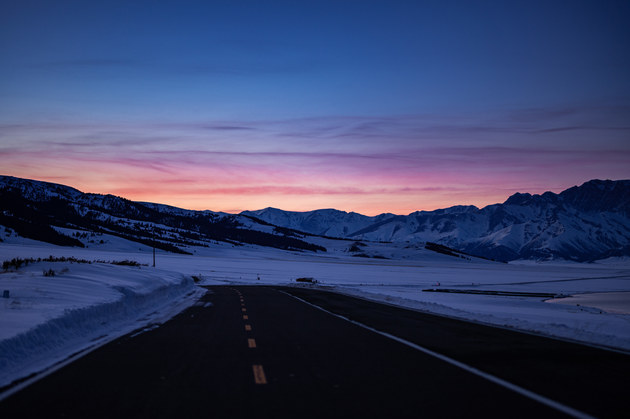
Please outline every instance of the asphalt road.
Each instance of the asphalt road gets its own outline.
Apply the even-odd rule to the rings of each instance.
[[[131,334],[111,342],[0,402],[0,418],[47,417],[93,418],[97,417],[268,418],[339,417],[562,417],[569,413],[608,417],[627,417],[627,381],[630,376],[630,356],[623,354],[425,314],[330,293],[305,289],[269,287],[225,287],[215,287],[197,304],[156,329],[138,334]],[[314,307],[304,300],[367,326],[367,328]],[[375,332],[371,327],[399,339]]]

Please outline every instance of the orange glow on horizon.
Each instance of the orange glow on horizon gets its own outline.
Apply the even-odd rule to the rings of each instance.
[[[251,187],[237,187],[230,193],[196,181],[196,187],[186,186],[179,182],[159,183],[146,182],[142,179],[133,177],[122,185],[93,176],[74,179],[68,175],[52,177],[34,177],[34,180],[63,184],[77,189],[85,193],[110,194],[122,197],[133,201],[158,203],[191,210],[208,210],[236,214],[246,210],[256,210],[268,207],[273,207],[288,211],[303,212],[331,208],[348,212],[356,212],[370,217],[385,213],[404,215],[417,211],[430,211],[458,205],[474,205],[480,208],[505,201],[515,191],[496,187],[493,194],[482,195],[483,189],[445,187],[427,192],[395,192],[380,191],[372,193],[355,190],[348,193],[338,192],[324,193],[314,187],[312,192],[305,188]],[[11,176],[31,178],[19,173]],[[542,193],[548,189],[541,189],[532,193]],[[558,192],[565,188],[560,188],[554,191]],[[145,185],[152,185],[151,190]]]
[[[392,121],[391,132],[400,131],[399,126],[409,124],[409,132],[401,131],[398,138],[377,135],[362,128],[355,132],[358,122],[372,122],[369,118],[333,121],[338,125],[347,124],[347,132],[341,138],[320,136],[330,121],[323,120],[233,124],[250,127],[236,131],[214,130],[193,124],[155,126],[150,124],[112,125],[0,125],[0,166],[2,174],[63,184],[87,193],[112,194],[132,200],[160,203],[188,209],[220,211],[232,213],[274,207],[289,211],[307,211],[330,208],[374,216],[382,213],[407,214],[422,210],[428,211],[458,205],[484,206],[503,202],[515,192],[540,193],[547,191],[559,192],[592,179],[625,179],[630,177],[627,140],[619,130],[601,130],[602,146],[595,149],[591,144],[592,130],[549,131],[532,134],[519,123],[512,132],[500,125],[501,140],[491,139],[496,130],[491,125],[486,132],[475,128],[440,132],[429,126],[431,136],[420,137],[425,119],[401,118]]]

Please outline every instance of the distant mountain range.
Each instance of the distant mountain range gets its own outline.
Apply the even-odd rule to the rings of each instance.
[[[580,186],[570,188],[558,194],[547,192],[541,195],[518,193],[511,196],[504,203],[487,206],[480,209],[474,206],[458,206],[432,211],[418,211],[405,216],[389,214],[383,214],[373,217],[329,209],[306,212],[291,212],[270,208],[242,213],[276,225],[314,234],[360,240],[424,243],[433,242],[476,255],[499,260],[532,259],[565,259],[579,261],[591,261],[614,256],[630,256],[630,180],[592,180]]]
[[[0,175],[0,225],[24,237],[67,246],[85,246],[75,231],[113,235],[168,251],[185,253],[190,246],[206,246],[212,242],[226,242],[234,245],[251,244],[300,251],[327,251],[323,246],[311,243],[313,235],[364,241],[410,242],[416,245],[435,243],[473,255],[504,261],[519,259],[592,261],[615,256],[630,256],[630,180],[592,180],[557,194],[550,192],[539,195],[518,192],[503,203],[480,208],[472,206],[459,206],[432,211],[420,211],[407,215],[383,214],[373,217],[330,209],[302,212],[292,212],[271,208],[234,215],[209,211],[193,211],[159,204],[136,202],[110,195],[87,194],[67,186]],[[75,236],[64,234],[64,229],[73,229]]]

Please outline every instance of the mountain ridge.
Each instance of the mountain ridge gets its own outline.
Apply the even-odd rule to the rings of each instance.
[[[245,217],[209,211],[194,211],[158,204],[136,202],[112,195],[85,193],[69,186],[8,176],[0,176],[0,224],[24,237],[64,246],[85,246],[78,238],[65,235],[56,228],[70,229],[102,235],[106,234],[176,253],[188,253],[186,246],[206,246],[210,243],[220,241],[234,245],[251,244],[278,248],[286,250],[311,251],[327,251],[323,247],[303,241],[299,233],[256,223],[256,221]]]
[[[51,227],[72,228],[116,235],[139,243],[152,244],[169,251],[186,252],[186,246],[205,245],[210,241],[222,241],[236,245],[253,244],[290,250],[325,251],[323,247],[305,241],[308,236],[321,236],[340,239],[379,242],[399,242],[417,245],[432,243],[486,258],[506,261],[518,259],[548,260],[559,259],[587,262],[614,256],[630,256],[630,180],[592,180],[557,193],[547,192],[541,194],[515,193],[501,203],[478,208],[471,205],[459,205],[431,211],[416,211],[404,216],[387,213],[371,216],[328,208],[305,212],[285,211],[271,207],[255,211],[244,211],[239,214],[189,210],[158,203],[136,202],[112,195],[85,193],[65,185],[0,175],[0,225],[11,228],[25,237],[32,237],[62,245],[81,245],[80,241],[60,233]],[[151,238],[156,230],[161,234],[157,243]]]
[[[271,209],[241,212],[270,223],[309,233],[359,240],[386,241],[433,242],[484,257],[503,260],[526,259],[565,259],[579,261],[590,261],[613,256],[630,256],[630,180],[603,180],[595,179],[557,193],[548,191],[541,194],[517,193],[510,196],[502,203],[489,205],[482,208],[461,205],[430,211],[417,211],[405,216],[386,213],[372,217],[335,210],[293,212]]]

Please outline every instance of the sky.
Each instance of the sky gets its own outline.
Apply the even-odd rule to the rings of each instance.
[[[296,211],[332,208],[372,215],[387,212],[401,214],[460,205],[483,206],[503,201],[514,192],[557,192],[592,179],[630,179],[630,10],[630,1],[493,1],[340,1],[23,1],[0,4],[0,174],[67,184],[85,192],[108,193],[139,201],[158,202],[191,209],[237,212],[272,207]]]

